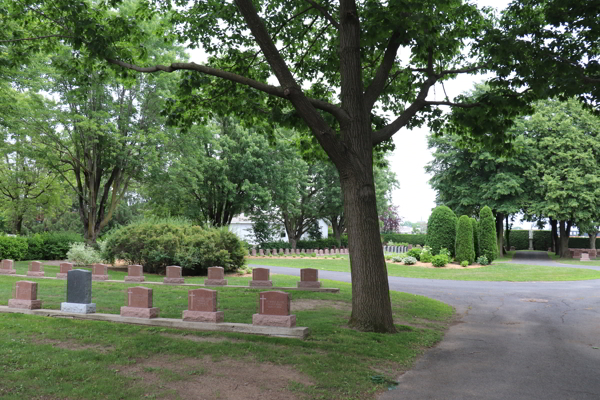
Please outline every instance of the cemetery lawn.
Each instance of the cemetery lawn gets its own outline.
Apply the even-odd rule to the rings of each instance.
[[[516,252],[517,251],[507,251],[503,256],[496,259],[495,262],[500,261],[512,261],[513,258]]]
[[[600,259],[593,260],[587,261],[580,261],[576,259],[564,258],[559,258],[561,257],[552,252],[548,252],[549,257],[553,260],[559,263],[574,265],[600,266]]]
[[[374,399],[376,394],[386,390],[392,380],[410,367],[418,355],[441,340],[445,331],[453,319],[453,308],[438,301],[406,293],[390,292],[398,334],[360,333],[346,326],[351,306],[351,286],[345,283],[323,280],[324,286],[341,288],[339,294],[292,291],[292,313],[297,315],[297,325],[310,327],[312,332],[307,341],[227,333],[209,333],[103,322],[0,313],[0,372],[0,398],[9,400],[74,398],[95,399],[167,398],[172,399],[223,398],[302,399]],[[219,310],[224,311],[225,322],[251,323],[252,314],[256,312],[259,290],[247,288],[218,288]],[[45,309],[58,309],[65,298],[66,281],[5,276],[0,276],[0,305],[7,305],[16,281],[25,279],[38,282],[38,296]],[[179,318],[187,306],[187,287],[153,285],[155,306],[160,308],[160,317]],[[118,313],[125,300],[126,289],[137,284],[94,282],[92,296],[99,313]],[[299,277],[271,275],[275,284],[295,287]],[[248,285],[249,277],[227,277],[230,284]]]
[[[391,263],[387,263],[388,275],[393,276],[415,278],[474,281],[508,281],[517,282],[540,281],[566,281],[600,279],[600,271],[567,267],[540,266],[532,265],[503,263],[470,269],[451,269],[429,268]],[[249,264],[271,266],[302,268],[313,268],[323,270],[346,272],[350,272],[349,262],[345,260],[310,260],[266,259],[255,259],[247,261]]]

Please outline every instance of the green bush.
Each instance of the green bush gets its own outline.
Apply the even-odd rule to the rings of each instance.
[[[490,262],[497,258],[498,251],[497,250],[496,232],[495,225],[495,219],[490,208],[487,205],[480,210],[480,249],[481,255],[486,256]]]
[[[299,249],[323,249],[328,248],[339,247],[334,237],[327,238],[316,240],[303,240],[297,241],[296,248]],[[265,242],[260,244],[257,248],[268,249],[290,249],[291,247],[290,243],[285,241],[272,241],[270,242]],[[347,235],[343,235],[341,239],[342,247],[348,247],[348,240]]]
[[[80,234],[67,232],[44,232],[46,233],[32,235],[27,237],[28,249],[25,259],[32,260],[63,260],[67,258],[67,253],[69,250],[72,243],[81,243],[85,241]]]
[[[432,248],[432,254],[437,255],[443,246],[452,252],[455,250],[455,243],[457,218],[453,211],[446,206],[437,206],[432,212],[428,221],[428,227],[426,244]]]
[[[227,271],[234,271],[243,266],[245,261],[244,257],[247,251],[236,235],[223,228],[204,229],[179,220],[172,221],[167,219],[162,221],[146,220],[139,221],[113,231],[106,239],[106,253],[104,257],[109,260],[122,259],[131,264],[142,264],[146,272],[161,272],[169,265],[176,265],[181,266],[187,275],[198,275],[206,272],[208,267],[221,266]]]
[[[416,260],[420,260],[420,256],[422,251],[422,249],[418,248],[414,248],[404,253],[409,257],[414,257]]]
[[[477,258],[476,262],[481,265],[488,265],[489,263],[489,261],[486,256],[481,256]]]
[[[551,231],[535,230],[533,232],[533,246],[534,250],[539,250],[546,251],[552,247],[552,238]],[[589,240],[586,238],[584,238],[586,242],[585,248],[589,248]],[[511,231],[510,237],[512,243],[512,236],[514,232]],[[569,240],[569,248],[570,246],[571,240]]]
[[[439,268],[444,267],[449,261],[449,259],[447,255],[443,254],[439,254],[435,256],[434,256],[431,261],[433,266]]]
[[[414,245],[421,245],[421,246],[425,245],[426,239],[426,234],[405,234],[391,233],[381,234],[382,243],[394,242],[395,243],[404,243]]]
[[[421,252],[420,257],[420,261],[424,263],[430,263],[432,260],[433,256],[428,252]]]
[[[0,259],[11,259],[17,261],[24,260],[27,253],[28,245],[26,237],[6,236],[0,236]]]
[[[569,238],[569,245],[568,243],[569,248],[590,248],[590,242],[588,237],[571,237],[573,238]],[[596,248],[600,250],[600,238],[596,238]],[[547,250],[548,247],[552,247],[550,243],[544,250]],[[534,231],[534,244],[535,242],[535,232],[537,231]],[[542,232],[546,232],[544,231],[539,231]]]
[[[79,243],[72,243],[70,249],[67,253],[67,259],[72,262],[77,266],[87,266],[91,265],[95,263],[101,263],[103,260],[99,252],[92,247],[88,246],[84,243],[77,242]]]
[[[456,239],[455,258],[457,262],[461,263],[465,260],[469,265],[475,261],[475,254],[473,240],[472,222],[467,215],[462,215],[458,221],[456,232]]]
[[[470,220],[473,232],[473,244],[476,258],[480,256],[479,239],[479,222],[474,218],[470,218]]]
[[[411,256],[407,256],[402,259],[403,264],[408,265],[412,265],[416,264],[417,260],[416,258]]]
[[[529,230],[511,230],[510,235],[510,246],[512,247],[514,246],[516,250],[527,250],[529,247]],[[534,233],[535,236],[535,230]],[[505,237],[506,239],[506,234]]]
[[[459,264],[463,267],[467,267],[469,264],[470,263],[466,260],[463,261]]]

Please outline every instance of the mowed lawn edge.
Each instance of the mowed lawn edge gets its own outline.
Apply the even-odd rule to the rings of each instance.
[[[546,266],[506,263],[500,263],[478,268],[452,269],[432,268],[404,265],[396,263],[387,263],[388,275],[398,277],[450,280],[473,281],[504,281],[517,282],[540,281],[567,281],[600,279],[600,271],[578,268]],[[323,270],[342,272],[350,272],[349,260],[305,259],[284,259],[254,258],[248,261],[249,265],[273,266],[297,268],[312,268]]]
[[[210,333],[89,321],[61,319],[17,314],[0,314],[0,324],[3,334],[0,340],[0,366],[4,374],[0,386],[0,397],[4,399],[43,398],[63,398],[110,399],[146,397],[159,398],[177,398],[176,386],[211,375],[210,368],[201,363],[235,362],[242,368],[256,368],[257,363],[286,366],[306,377],[311,383],[290,381],[285,390],[296,398],[359,399],[374,398],[377,393],[387,389],[389,382],[406,370],[425,349],[439,342],[453,318],[454,310],[448,305],[425,297],[397,292],[390,292],[398,334],[361,333],[347,327],[351,306],[351,289],[350,284],[324,280],[324,285],[340,287],[340,294],[291,291],[292,313],[297,315],[298,326],[309,326],[312,332],[307,341],[227,333]],[[225,313],[225,322],[251,323],[252,315],[257,309],[259,290],[247,288],[217,288],[219,309]],[[154,306],[160,307],[160,317],[179,318],[187,306],[187,287],[177,286],[149,285],[154,291]],[[144,284],[94,282],[92,295],[99,312],[118,314],[120,307],[124,305],[127,288]],[[26,278],[38,282],[38,298],[43,301],[43,308],[58,309],[65,299],[66,281]],[[0,279],[0,305],[6,305],[16,282],[25,278],[2,275]],[[272,275],[281,286],[295,286],[299,277]],[[151,360],[164,360],[165,366],[154,370],[144,365]],[[250,277],[228,277],[231,284],[247,284]],[[154,380],[141,380],[130,370],[137,370],[153,376]],[[168,367],[192,363],[191,372]],[[268,390],[269,376],[261,386]]]

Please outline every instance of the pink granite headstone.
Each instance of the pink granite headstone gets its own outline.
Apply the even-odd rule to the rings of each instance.
[[[320,288],[322,283],[318,281],[318,270],[310,268],[304,268],[300,270],[301,281],[297,282],[297,288]]]
[[[30,264],[27,274],[27,276],[36,277],[41,277],[45,276],[45,272],[44,272],[42,263],[38,261],[31,261]]]
[[[266,268],[253,268],[252,271],[252,279],[249,283],[249,286],[254,287],[269,287],[273,286],[272,282],[273,281],[269,280],[270,274],[270,270]]]
[[[268,291],[259,293],[259,298],[258,313],[253,315],[253,325],[261,325],[294,328],[296,324],[296,315],[290,315],[290,299],[289,294],[281,291]]]
[[[8,304],[8,308],[35,309],[41,309],[41,300],[37,300],[37,282],[25,281],[17,281],[15,284],[15,289],[13,299],[9,299]]]
[[[142,282],[146,279],[143,275],[143,267],[140,265],[129,265],[128,268],[128,274],[124,279],[124,281],[129,282]]]
[[[256,256],[256,249],[253,248],[251,251],[251,255],[254,256]]]
[[[290,249],[286,248],[285,251],[285,255],[289,255],[290,253]]]
[[[121,307],[120,315],[124,317],[149,318],[156,318],[159,314],[159,309],[153,306],[153,293],[152,289],[144,287],[132,287],[127,289],[126,296],[126,300],[127,306]]]
[[[13,260],[5,259],[6,260],[2,260],[2,262],[0,270],[0,274],[16,274],[16,270],[13,267]]]
[[[590,261],[589,254],[587,253],[581,253],[580,261]]]
[[[59,267],[60,271],[56,276],[57,279],[67,279],[67,275],[69,271],[73,270],[73,264],[71,263],[60,263]]]
[[[280,248],[279,250],[279,254],[282,255],[284,254],[284,249]]]
[[[224,268],[219,266],[215,267],[208,267],[208,274],[207,278],[204,282],[204,286],[220,286],[227,285],[227,281],[224,277]]]
[[[183,321],[219,323],[224,321],[224,313],[217,311],[217,291],[208,289],[196,289],[188,291],[188,310],[183,311]]]
[[[264,249],[259,249],[259,256],[264,256]]]
[[[95,281],[104,281],[109,279],[109,275],[107,274],[107,270],[108,266],[105,264],[97,263],[92,265],[92,280]]]
[[[168,284],[182,284],[184,283],[184,279],[182,276],[182,268],[179,266],[167,266],[166,269],[166,276],[163,280],[163,283]]]

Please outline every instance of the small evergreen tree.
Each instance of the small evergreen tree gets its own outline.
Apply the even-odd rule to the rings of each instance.
[[[496,236],[495,219],[491,210],[487,205],[480,210],[480,233],[479,238],[480,256],[486,256],[490,263],[498,257]]]
[[[466,261],[471,265],[475,260],[475,254],[473,240],[473,230],[470,218],[464,215],[459,218],[456,231],[456,238],[455,257],[456,261],[460,263]]]
[[[479,240],[479,222],[474,218],[470,218],[471,223],[473,232],[473,239],[475,255],[476,255],[476,260],[481,254],[480,255]]]
[[[431,255],[438,255],[441,248],[445,248],[452,252],[455,250],[455,245],[457,218],[453,211],[448,206],[437,206],[432,212],[428,220],[426,244],[431,247]]]

